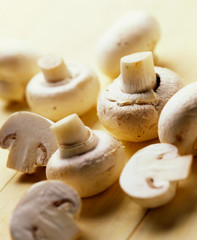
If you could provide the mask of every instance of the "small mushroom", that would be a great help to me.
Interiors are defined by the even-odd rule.
[[[3,148],[9,148],[10,150],[7,162],[7,167],[23,172],[28,173],[33,173],[38,166],[46,166],[48,160],[52,154],[52,153],[56,151],[58,147],[56,138],[50,128],[53,122],[45,118],[33,113],[27,112],[18,112],[11,115],[8,119],[3,125],[0,130],[0,146]]]
[[[193,82],[180,90],[173,96],[165,106],[162,111],[159,120],[158,129],[160,142],[169,143],[175,145],[178,149],[180,154],[183,155],[190,154],[197,155],[197,133],[196,135],[197,127],[197,94],[196,96],[197,88],[197,82]]]
[[[138,52],[145,51],[153,51],[160,37],[160,30],[158,22],[149,14],[143,11],[131,11],[124,15],[113,24],[105,33],[101,38],[98,44],[97,51],[97,58],[98,64],[102,71],[106,74],[113,78],[115,78],[119,75],[120,71],[120,60],[123,56]]]
[[[59,150],[56,151],[49,160],[46,170],[47,179],[56,179],[61,180],[75,188],[79,193],[81,197],[87,197],[95,195],[103,191],[111,185],[117,180],[124,165],[124,151],[121,143],[103,131],[92,130],[85,126],[76,114],[73,114],[59,121],[51,126],[52,130],[57,137],[59,145]]]
[[[7,100],[12,101],[23,101],[25,98],[25,88],[28,82],[39,70],[37,63],[37,58],[38,60],[39,55],[34,49],[29,46],[24,42],[20,40],[14,39],[1,39],[0,42],[0,97]]]
[[[121,174],[120,179],[120,185],[124,192],[130,196],[137,203],[144,207],[149,208],[153,208],[161,206],[169,202],[174,196],[176,192],[177,185],[177,181],[182,180],[187,178],[189,174],[192,162],[192,155],[181,156],[179,155],[176,147],[170,144],[160,143],[156,144],[150,145],[140,150],[133,155],[124,168]]]
[[[154,67],[152,53],[150,52],[141,52],[126,56],[121,59],[121,75],[110,84],[100,95],[97,106],[98,116],[100,120],[107,130],[117,138],[123,140],[137,142],[144,141],[156,138],[158,134],[158,121],[161,110],[172,95],[176,93],[182,86],[182,81],[178,75],[169,69],[160,67]]]
[[[11,236],[13,240],[22,240],[20,239],[29,240],[74,240],[80,235],[80,231],[74,220],[78,215],[80,211],[81,207],[81,201],[77,193],[74,189],[60,181],[43,181],[33,185],[29,190],[26,195],[22,198],[16,207],[12,215],[10,223],[10,228]]]
[[[32,78],[27,87],[26,94],[27,100],[29,105],[33,111],[54,121],[59,120],[68,115],[75,113],[82,115],[93,107],[96,103],[99,90],[99,82],[95,74],[88,67],[79,64],[66,66],[62,59],[57,56],[48,56],[40,59],[38,63],[42,71]]]

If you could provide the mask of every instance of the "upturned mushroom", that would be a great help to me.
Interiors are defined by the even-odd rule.
[[[98,43],[97,50],[97,58],[98,64],[102,71],[106,74],[113,78],[115,78],[119,75],[120,71],[120,60],[123,56],[138,52],[145,51],[153,51],[160,37],[160,28],[158,23],[151,15],[146,12],[137,10],[129,12],[116,21],[103,35]]]
[[[179,155],[176,147],[170,144],[160,143],[156,144],[150,145],[140,150],[133,155],[124,168],[121,174],[120,179],[120,185],[124,192],[130,196],[137,203],[144,207],[149,208],[153,208],[161,206],[169,202],[175,195],[178,181],[181,180],[186,179],[189,175],[192,162],[192,155],[181,156]]]
[[[10,224],[10,228],[11,236],[13,240],[22,240],[20,239],[29,240],[44,240],[75,240],[80,234],[80,230],[74,220],[78,215],[80,211],[81,207],[81,201],[78,194],[74,189],[60,181],[43,181],[33,185],[29,190],[25,196],[20,200],[13,213],[11,219]]]
[[[9,101],[23,101],[25,98],[25,88],[28,82],[39,70],[37,63],[37,58],[38,60],[39,54],[35,50],[26,43],[20,40],[14,39],[1,39],[0,42],[0,97]]]
[[[197,127],[197,94],[196,96],[197,88],[197,82],[193,82],[180,90],[172,97],[163,109],[160,116],[158,126],[159,138],[161,142],[168,143],[175,145],[178,149],[180,154],[184,155],[189,154],[197,155],[197,133],[196,135]]]
[[[56,151],[49,160],[46,170],[47,179],[56,179],[61,180],[75,188],[79,193],[81,197],[87,197],[95,195],[103,191],[111,185],[117,180],[124,165],[124,150],[122,144],[120,142],[103,131],[96,130],[92,130],[85,126],[76,114],[73,114],[59,121],[51,126],[52,130],[57,137],[59,145],[59,150]]]
[[[5,148],[9,148],[10,150],[8,157],[7,163],[7,167],[26,173],[35,173],[37,166],[46,166],[48,160],[52,154],[56,151],[58,147],[56,138],[50,128],[53,122],[45,118],[33,113],[27,112],[18,112],[11,115],[3,125],[0,130],[0,147]]]
[[[152,52],[141,52],[139,53],[133,54],[126,56],[121,59],[121,75],[109,85],[106,88],[101,94],[98,101],[97,108],[98,116],[101,122],[109,132],[119,139],[129,141],[137,142],[144,141],[156,138],[158,135],[158,121],[160,113],[162,109],[171,96],[175,94],[182,86],[182,81],[178,75],[169,69],[160,67],[154,67]]]
[[[61,58],[57,56],[48,56],[40,59],[38,63],[42,71],[32,78],[27,87],[26,94],[27,100],[29,105],[33,111],[54,121],[59,120],[71,114],[76,113],[80,116],[92,108],[96,104],[97,98],[99,91],[99,82],[94,72],[87,67],[81,64],[69,65],[67,67]]]

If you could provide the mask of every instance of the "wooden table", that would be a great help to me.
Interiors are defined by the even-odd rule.
[[[83,62],[97,70],[103,87],[110,80],[96,69],[95,54],[95,46],[98,39],[107,27],[111,25],[116,18],[129,10],[141,8],[148,11],[158,19],[162,30],[162,36],[157,48],[157,53],[159,57],[160,65],[169,67],[178,73],[187,83],[197,80],[197,16],[196,12],[197,6],[197,1],[189,0],[137,0],[71,0],[0,0],[0,37],[11,37],[22,38],[34,46],[44,54],[61,54],[67,62]],[[83,232],[80,240],[119,240],[176,239],[196,239],[197,229],[196,225],[197,219],[197,173],[197,163],[194,163],[191,178],[180,184],[175,199],[165,206],[154,210],[144,209],[132,202],[120,189],[118,182],[100,195],[83,200],[83,206],[81,216],[78,222]],[[7,150],[0,150],[0,240],[9,240],[9,219],[14,208],[19,200],[33,183],[46,178],[43,170],[39,170],[35,175],[25,175],[6,168]],[[2,125],[8,115],[15,111],[27,109],[26,106],[8,104],[0,100],[0,124]],[[94,129],[99,129],[103,128],[98,121],[95,108],[82,118],[85,124]],[[151,142],[138,144],[126,143],[126,151],[127,159],[137,150]]]

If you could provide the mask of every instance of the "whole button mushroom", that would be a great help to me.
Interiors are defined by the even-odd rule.
[[[170,144],[160,143],[156,144],[150,145],[140,150],[133,155],[124,168],[121,174],[120,179],[120,185],[124,192],[130,196],[137,203],[144,207],[149,208],[153,208],[161,206],[169,202],[174,196],[176,192],[177,185],[177,181],[182,180],[187,178],[190,172],[191,167],[192,163],[192,155],[180,156],[176,147]]]
[[[25,98],[25,88],[29,80],[39,71],[39,66],[38,68],[37,61],[39,55],[34,49],[27,44],[21,40],[13,39],[1,39],[0,42],[0,97],[7,100],[12,101],[23,101]]]
[[[111,83],[100,95],[97,106],[98,116],[101,122],[109,132],[119,139],[129,141],[137,142],[144,141],[156,138],[158,134],[158,121],[160,113],[162,109],[171,96],[175,94],[182,86],[182,81],[178,75],[172,71],[166,68],[154,67],[152,53],[150,52],[142,52],[133,54],[126,56],[121,59],[121,75]]]
[[[120,61],[121,57],[134,53],[144,51],[153,51],[160,37],[160,30],[158,22],[149,14],[143,11],[131,11],[124,15],[113,24],[105,33],[101,38],[98,44],[97,49],[97,56],[98,64],[102,71],[111,77],[114,78],[118,76],[120,72]]]
[[[158,126],[159,138],[161,142],[168,143],[175,145],[178,149],[181,155],[190,154],[197,155],[197,133],[196,135],[197,126],[197,82],[193,82],[180,90],[170,99],[163,109],[160,116]]]
[[[51,128],[57,137],[59,145],[59,149],[52,156],[47,164],[46,173],[48,179],[56,179],[61,180],[75,188],[79,193],[81,197],[87,197],[95,195],[103,191],[111,185],[117,180],[124,165],[124,151],[121,143],[106,133],[102,131],[91,130],[85,126],[76,114],[73,114],[52,125]]]
[[[79,64],[66,66],[62,59],[57,56],[48,56],[40,59],[38,63],[42,71],[32,78],[27,87],[26,94],[27,100],[29,105],[33,111],[54,121],[60,120],[64,117],[74,113],[81,115],[91,109],[96,103],[100,87],[99,82],[95,74],[88,67]]]
[[[27,112],[18,112],[11,115],[3,125],[0,130],[0,147],[5,148],[9,148],[10,150],[8,157],[7,163],[7,167],[26,173],[35,173],[37,166],[46,166],[48,160],[52,154],[56,151],[58,147],[56,138],[50,128],[53,122],[43,117],[33,113]]]
[[[12,215],[10,224],[10,228],[11,236],[13,240],[22,240],[20,239],[29,240],[73,240],[77,238],[80,234],[80,230],[76,224],[74,220],[78,215],[80,211],[81,207],[81,201],[78,194],[74,189],[60,181],[43,181],[33,185],[29,190],[26,195],[22,198],[16,207]]]

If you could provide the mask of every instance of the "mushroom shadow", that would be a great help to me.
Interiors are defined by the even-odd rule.
[[[44,167],[38,167],[36,170],[36,172],[32,174],[23,174],[18,178],[17,182],[20,183],[35,183],[41,181],[46,180],[46,168]]]
[[[4,102],[3,107],[2,106],[3,111],[8,113],[10,114],[14,112],[23,111],[30,111],[29,107],[28,106],[26,101],[24,102]]]
[[[91,128],[95,128],[94,126],[99,122],[97,114],[97,110],[95,105],[94,107],[93,107],[87,112],[83,115],[82,114],[81,119],[85,125]]]

